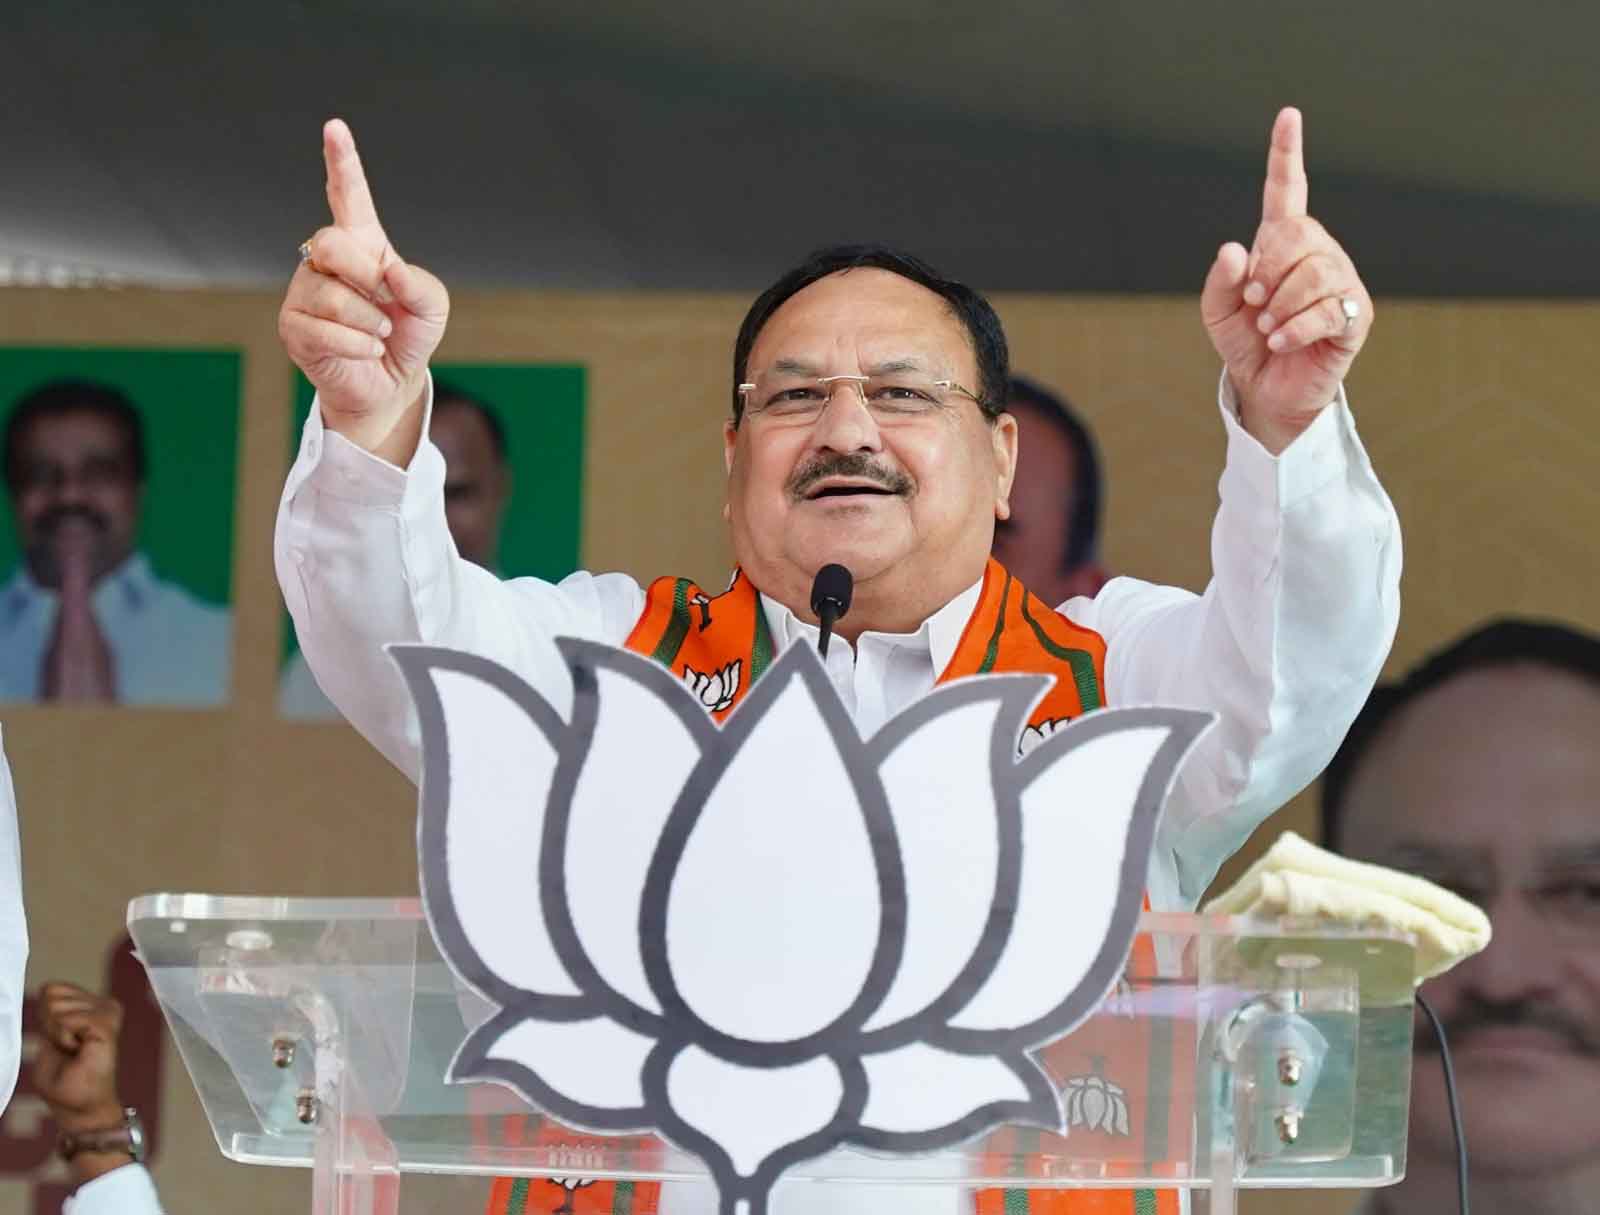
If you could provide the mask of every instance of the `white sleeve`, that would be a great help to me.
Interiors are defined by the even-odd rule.
[[[459,556],[445,524],[443,455],[425,436],[407,469],[396,468],[323,427],[320,402],[314,402],[280,503],[275,536],[276,572],[303,651],[323,690],[351,723],[413,780],[418,776],[417,730],[408,692],[382,646],[397,642],[423,643],[473,652],[499,662],[527,680],[565,713],[570,703],[570,680],[552,638],[569,635],[621,644],[644,607],[644,591],[626,575],[574,574],[557,585],[526,577],[505,582]]]
[[[1212,528],[1212,580],[1203,595],[1116,577],[1093,599],[1073,599],[1060,610],[1105,637],[1107,699],[1111,706],[1156,703],[1212,710],[1221,718],[1184,766],[1168,801],[1151,876],[1153,906],[1191,909],[1221,865],[1263,820],[1311,782],[1327,764],[1375,683],[1392,643],[1398,622],[1401,544],[1398,520],[1360,442],[1343,392],[1280,456],[1273,457],[1239,425],[1225,376],[1221,404],[1228,437],[1219,508]]]
[[[14,787],[0,735],[0,1112],[9,1104],[17,1080],[20,1061],[22,1009],[28,944],[21,883],[20,848]]]
[[[158,1193],[148,1171],[140,1164],[127,1164],[104,1174],[84,1184],[65,1200],[61,1215],[163,1215]]]

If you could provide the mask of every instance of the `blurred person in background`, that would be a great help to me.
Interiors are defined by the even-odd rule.
[[[1324,842],[1353,858],[1416,873],[1461,895],[1489,912],[1495,933],[1487,949],[1421,989],[1444,1023],[1456,1074],[1469,1154],[1473,1205],[1484,1211],[1544,1215],[1595,1210],[1600,1199],[1600,892],[1600,637],[1553,623],[1501,618],[1438,650],[1398,682],[1378,687],[1326,772],[1321,803]],[[1399,1186],[1373,1191],[1363,1209],[1383,1215],[1456,1211],[1456,1152],[1436,1042],[1425,1021],[1417,1024],[1406,1179]]]
[[[1047,604],[1063,604],[1077,596],[1095,597],[1109,579],[1099,559],[1100,526],[1103,496],[1101,467],[1094,440],[1087,426],[1064,399],[1025,377],[1011,378],[1006,409],[1018,421],[1018,461],[1011,491],[1009,517],[996,522],[992,554]]]
[[[0,700],[206,706],[223,703],[227,688],[232,615],[157,577],[148,558],[135,547],[147,485],[146,447],[140,415],[124,392],[105,384],[59,379],[35,389],[15,403],[4,431],[4,470],[21,558],[17,571],[0,589]]]
[[[41,1027],[38,1052],[31,1065],[33,1091],[45,1100],[60,1135],[60,1151],[71,1172],[76,1191],[65,1203],[62,1215],[161,1215],[161,1206],[152,1180],[144,1165],[144,1137],[137,1111],[125,1106],[116,1092],[117,1058],[123,1015],[119,1003],[66,982],[45,983],[37,996]]]
[[[499,549],[505,515],[511,496],[513,476],[503,424],[485,401],[443,381],[435,386],[435,403],[428,434],[445,459],[444,501],[447,527],[458,554],[465,560],[499,573]],[[316,682],[302,654],[297,650],[285,665],[280,681],[279,710],[284,716],[300,720],[339,720],[341,715]]]
[[[445,460],[444,499],[447,526],[460,557],[498,574],[499,552],[504,517],[512,492],[512,474],[503,424],[485,402],[448,383],[442,381],[435,386],[435,403],[429,434]]]

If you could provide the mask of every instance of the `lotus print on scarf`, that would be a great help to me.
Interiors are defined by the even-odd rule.
[[[734,660],[717,671],[710,673],[700,673],[687,665],[683,666],[683,677],[685,682],[706,710],[713,713],[721,712],[731,706],[738,694],[743,660]]]
[[[572,1215],[574,1208],[573,1204],[577,1190],[594,1185],[594,1180],[567,1178],[555,1178],[555,1182],[563,1187],[567,1194],[566,1201],[552,1215]]]
[[[1048,685],[1043,676],[990,676],[941,686],[863,741],[810,648],[790,646],[720,727],[673,673],[640,656],[591,642],[560,639],[574,692],[567,717],[512,673],[482,658],[426,647],[393,647],[419,712],[423,753],[419,857],[425,908],[443,955],[499,1012],[469,1034],[451,1065],[452,1080],[497,1079],[566,1124],[593,1132],[655,1132],[702,1159],[718,1188],[722,1215],[764,1215],[784,1170],[846,1144],[889,1153],[921,1153],[956,1144],[1007,1122],[1065,1130],[1061,1099],[1029,1051],[1061,1036],[1091,1012],[1120,976],[1135,931],[1159,809],[1177,767],[1210,715],[1160,708],[1093,712],[1017,758],[1026,715]]]
[[[1035,725],[1026,725],[1019,739],[1018,750],[1019,756],[1026,756],[1042,742],[1070,723],[1070,718],[1049,718]]]

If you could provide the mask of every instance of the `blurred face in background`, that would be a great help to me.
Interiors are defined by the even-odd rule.
[[[18,436],[15,480],[10,490],[20,546],[32,577],[43,586],[58,588],[68,570],[78,569],[94,582],[119,565],[132,553],[135,543],[143,492],[125,428],[118,421],[90,408],[37,417]]]
[[[858,604],[878,586],[885,602],[941,604],[982,576],[996,517],[1004,513],[1015,459],[1015,428],[1009,416],[991,424],[974,400],[956,391],[938,390],[931,402],[900,386],[948,380],[979,393],[977,360],[967,330],[940,295],[886,270],[863,268],[830,274],[796,293],[767,320],[750,351],[747,376],[760,388],[747,396],[742,423],[726,427],[727,508],[736,558],[757,586],[806,616],[811,578],[827,562],[841,562],[855,575]],[[815,379],[832,376],[868,376],[888,387],[870,401],[850,382],[834,384],[819,407],[790,408],[806,391],[817,397]],[[920,618],[896,622],[914,629]],[[790,395],[773,389],[797,384]]]
[[[486,568],[496,567],[502,522],[511,487],[511,475],[495,444],[491,430],[474,405],[444,397],[436,403],[430,424],[430,436],[442,453],[446,465],[445,506],[448,528],[462,557]]]
[[[1363,758],[1349,785],[1338,843],[1351,856],[1418,873],[1481,905],[1492,919],[1493,939],[1485,951],[1422,988],[1445,1024],[1455,1065],[1474,1175],[1535,1178],[1600,1160],[1600,937],[1600,684],[1541,664],[1520,663],[1461,673],[1403,708]],[[1454,1144],[1438,1061],[1429,1030],[1419,1021],[1411,1110],[1412,1158],[1453,1162]]]
[[[1073,513],[1078,496],[1078,453],[1060,427],[1025,400],[1014,401],[1008,407],[1018,426],[1018,462],[1010,496],[1011,516],[996,527],[993,555],[1035,595],[1055,607],[1078,595],[1095,596],[1107,580],[1103,567],[1092,559],[1068,568],[1067,563]]]

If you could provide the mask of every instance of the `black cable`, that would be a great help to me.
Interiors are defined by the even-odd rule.
[[[1449,1108],[1457,1153],[1458,1202],[1461,1215],[1468,1215],[1468,1160],[1463,1127],[1452,1062],[1442,1022],[1420,992],[1416,996],[1416,1002],[1428,1019],[1439,1047]]]

